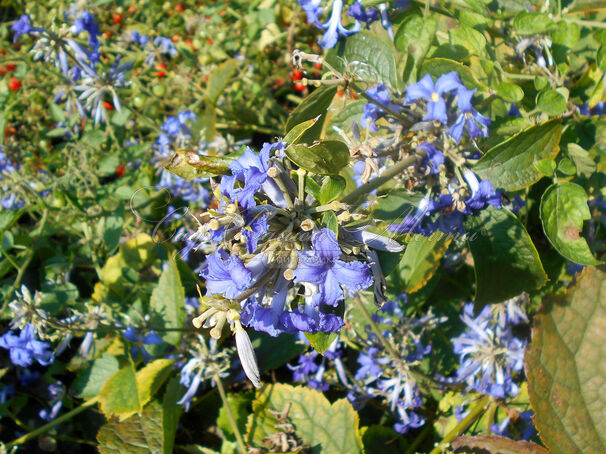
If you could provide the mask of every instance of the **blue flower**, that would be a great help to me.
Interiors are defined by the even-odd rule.
[[[501,195],[500,191],[496,191],[489,180],[485,180],[479,181],[473,171],[466,169],[464,172],[464,176],[471,190],[471,195],[465,202],[466,207],[472,210],[482,210],[486,205],[490,205],[496,208],[501,208]],[[466,214],[471,214],[471,212],[467,212]]]
[[[319,295],[321,303],[335,307],[344,297],[340,284],[352,293],[368,288],[373,282],[369,264],[356,261],[347,262],[340,260],[341,251],[334,232],[326,227],[320,231],[315,233],[312,238],[312,251],[299,251],[299,263],[294,273],[296,282],[304,282],[319,285],[320,291]]]
[[[427,103],[427,110],[423,120],[428,121],[438,121],[445,125],[448,120],[446,109],[446,103],[443,97],[443,94],[464,88],[456,71],[452,71],[439,77],[435,84],[430,74],[426,74],[420,81],[407,87],[404,103],[411,103],[423,98]]]
[[[357,380],[364,380],[368,378],[374,379],[379,377],[382,373],[382,368],[379,366],[384,366],[389,360],[387,357],[379,358],[374,357],[379,353],[379,349],[375,347],[371,347],[365,352],[360,352],[357,361],[360,366],[354,377]]]
[[[267,232],[269,226],[267,220],[267,216],[263,214],[263,215],[254,217],[253,219],[248,221],[246,226],[241,230],[241,232],[245,239],[248,253],[253,254],[257,248],[258,241],[260,237],[264,236]]]
[[[13,43],[15,43],[19,40],[20,36],[24,34],[28,34],[35,30],[29,22],[30,18],[28,14],[23,14],[25,15],[21,15],[19,19],[12,24],[11,29],[14,33],[13,39]]]
[[[154,39],[154,44],[160,47],[161,50],[172,57],[175,57],[178,53],[178,52],[171,39],[167,37],[163,37],[159,36]]]
[[[206,279],[207,294],[212,295],[220,294],[230,299],[235,298],[252,284],[253,280],[253,273],[245,266],[240,258],[236,256],[229,256],[224,250],[217,250],[207,258],[207,267],[200,275]]]
[[[141,35],[139,31],[138,30],[134,30],[131,34],[130,39],[131,42],[135,42],[139,44],[141,46],[145,46],[147,43],[149,39],[147,35]]]
[[[337,43],[340,37],[346,37],[361,31],[361,24],[357,21],[351,29],[345,28],[342,23],[343,0],[333,0],[332,10],[330,18],[325,23],[318,25],[321,29],[325,30],[325,34],[318,41],[318,43],[322,48],[327,49],[333,48]]]
[[[417,147],[417,149],[424,150],[426,154],[423,161],[424,165],[429,168],[429,174],[440,174],[440,166],[444,164],[445,158],[442,152],[436,148],[433,144],[428,142],[424,142]]]
[[[468,387],[478,392],[491,395],[500,398],[518,394],[518,388],[513,379],[514,374],[523,370],[526,342],[514,336],[511,329],[511,323],[503,318],[494,315],[491,306],[486,306],[477,317],[473,318],[473,303],[466,303],[461,319],[468,329],[462,334],[453,340],[454,352],[460,356],[460,365],[456,376],[459,381],[467,383]]]
[[[393,233],[402,234],[406,233],[419,234],[428,236],[435,232],[436,228],[429,220],[429,216],[431,213],[439,208],[433,201],[427,198],[422,198],[416,211],[413,215],[409,214],[405,215],[404,220],[398,224],[392,224],[388,226],[388,230]]]
[[[357,21],[366,23],[367,27],[369,27],[371,23],[379,19],[379,15],[378,11],[374,8],[370,7],[365,9],[362,4],[362,0],[358,0],[350,6],[347,11],[347,14],[357,20]]]
[[[379,117],[385,114],[384,110],[372,103],[367,103],[364,107],[363,114],[360,120],[360,125],[364,128],[368,128],[372,132],[377,132],[378,129],[375,123]],[[389,89],[385,84],[381,83],[367,90],[366,94],[378,102],[394,110],[399,110],[400,107],[391,103],[391,95]]]
[[[100,45],[98,38],[99,34],[99,27],[95,20],[95,16],[89,12],[83,11],[79,17],[74,20],[73,32],[77,34],[83,31],[88,32],[89,36],[89,45],[93,50],[97,50]]]
[[[321,7],[322,0],[299,0],[299,4],[300,4],[307,17],[308,23],[314,24],[320,27],[319,18],[322,14],[323,10]]]
[[[140,353],[144,362],[149,361],[152,357],[143,346],[148,345],[157,345],[163,343],[163,341],[155,331],[151,331],[147,334],[143,335],[139,335],[133,326],[128,326],[123,335],[124,338],[136,344],[131,350],[131,355],[136,359],[139,353]]]
[[[272,150],[279,147],[281,143],[279,142],[275,144],[265,144],[262,148],[259,154],[254,153],[250,148],[246,148],[242,156],[230,163],[229,167],[232,172],[232,176],[224,176],[221,182],[221,194],[225,196],[230,200],[234,202],[237,200],[239,207],[246,209],[256,206],[254,196],[261,188],[274,204],[283,208],[286,207],[284,197],[280,190],[272,179],[268,177],[268,172],[270,165],[270,154]],[[241,188],[235,188],[236,181],[241,181],[245,185]]]
[[[448,133],[455,141],[458,145],[462,137],[464,129],[466,128],[470,137],[473,139],[480,137],[488,137],[488,131],[491,121],[490,119],[482,115],[472,107],[471,100],[477,89],[469,90],[463,86],[457,92],[457,101],[460,113],[455,123],[449,128]]]
[[[268,291],[266,298],[271,301],[270,307],[262,306],[263,298],[260,301],[253,297],[243,303],[243,311],[241,314],[241,320],[244,325],[253,327],[257,331],[264,332],[275,338],[282,333],[295,331],[285,325],[281,318],[286,305],[286,300],[289,288],[289,282],[283,276],[279,276],[276,283],[272,289]]]
[[[54,361],[54,354],[49,350],[50,346],[48,343],[40,341],[36,339],[33,325],[27,324],[21,331],[19,336],[10,331],[4,334],[0,339],[0,347],[9,350],[11,360],[14,365],[24,367],[30,366],[36,361],[42,365],[47,366]]]

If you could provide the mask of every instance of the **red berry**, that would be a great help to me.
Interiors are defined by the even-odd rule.
[[[103,101],[103,104],[106,110],[114,110],[114,107],[112,103],[105,101]]]
[[[322,64],[320,62],[316,62],[314,65],[314,68],[318,70],[321,70],[322,68]]]
[[[165,71],[161,70],[156,72],[156,76],[161,78],[166,76],[166,75]]]
[[[5,75],[7,73],[7,69],[2,65],[1,67],[0,65],[0,74]]]
[[[180,35],[176,34],[174,35],[173,35],[171,39],[172,39],[172,41],[176,43],[177,42],[181,39]]]
[[[211,38],[207,38],[206,41],[207,44],[211,45],[213,44],[213,40]]]
[[[292,76],[292,80],[296,81],[297,80],[301,80],[303,77],[303,72],[297,69],[294,69],[293,72]]]
[[[120,164],[117,168],[116,170],[116,174],[119,178],[123,177],[125,169],[125,165],[124,164]]]
[[[157,65],[156,63],[156,69],[161,70],[166,70],[167,68],[166,64],[162,63],[158,63]]]
[[[184,5],[180,3],[179,3],[175,5],[175,10],[178,12],[183,12],[185,9]]]
[[[338,90],[336,94],[339,98],[343,97],[343,92],[342,90]]]
[[[11,63],[6,65],[6,69],[11,72],[15,70],[16,68],[16,64],[13,64]]]
[[[350,92],[350,95],[352,99],[356,100],[358,97],[358,96],[355,92],[351,91],[353,92]]]
[[[13,127],[9,125],[8,124],[5,128],[5,137],[9,137],[15,134],[16,133],[16,129]]]
[[[12,76],[8,84],[8,88],[12,91],[16,91],[20,89],[21,87],[21,81],[18,79]]]
[[[294,86],[295,90],[299,91],[303,91],[305,89],[305,85],[301,83],[298,82],[294,84]]]
[[[119,13],[116,13],[112,15],[112,21],[116,24],[121,24],[124,18],[123,15]]]

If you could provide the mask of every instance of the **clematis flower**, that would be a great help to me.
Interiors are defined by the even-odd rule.
[[[456,71],[452,71],[439,77],[434,84],[431,74],[427,74],[418,82],[407,87],[406,92],[405,104],[414,102],[420,99],[427,101],[427,111],[423,119],[426,121],[438,121],[443,124],[446,124],[448,120],[446,109],[446,103],[442,95],[464,88]]]
[[[440,165],[444,165],[445,159],[443,153],[435,147],[432,143],[424,142],[416,148],[425,151],[426,155],[423,162],[425,166],[429,168],[429,174],[440,174]]]
[[[364,107],[363,114],[360,120],[360,127],[367,128],[372,132],[377,132],[378,129],[375,123],[385,112],[378,106],[372,103],[367,103]],[[388,87],[385,84],[381,83],[367,90],[366,94],[378,102],[394,110],[400,110],[400,106],[391,103],[391,94]]]
[[[466,207],[472,210],[482,210],[486,205],[490,205],[500,209],[501,205],[501,192],[495,190],[489,180],[478,181],[477,177],[473,171],[466,169],[464,172],[464,176],[472,192],[471,196],[465,201]]]
[[[255,330],[264,332],[273,337],[277,337],[280,333],[290,332],[280,319],[286,305],[286,300],[289,288],[289,282],[281,275],[272,289],[259,301],[254,298],[252,298],[243,303],[243,311],[241,314],[241,320],[244,325],[253,327]],[[271,301],[269,306],[263,306],[263,299]]]
[[[220,294],[230,299],[235,298],[252,284],[253,278],[253,273],[245,266],[240,258],[236,256],[229,256],[224,250],[217,250],[214,254],[210,255],[207,260],[208,266],[203,270],[201,274],[206,280],[207,294],[211,295]]]
[[[347,14],[357,20],[357,21],[366,23],[367,27],[369,27],[371,23],[379,19],[379,15],[378,11],[374,8],[370,7],[365,9],[361,0],[357,0],[347,9]]]
[[[304,282],[319,285],[320,302],[335,307],[344,297],[340,284],[351,292],[357,292],[368,287],[373,283],[369,265],[358,261],[346,262],[339,260],[341,251],[333,230],[326,228],[312,235],[312,251],[299,251],[299,263],[294,273],[296,282]]]
[[[347,29],[342,23],[343,0],[334,0],[333,2],[331,16],[325,23],[319,25],[320,28],[326,31],[323,37],[318,40],[318,44],[325,49],[329,49],[335,47],[340,37],[346,37],[361,31],[361,24],[357,20],[353,27]]]
[[[21,331],[19,336],[10,331],[4,334],[0,339],[0,347],[9,350],[11,362],[17,366],[26,367],[31,365],[36,361],[42,365],[46,366],[50,364],[54,361],[54,354],[49,350],[50,344],[36,339],[34,328],[32,324],[27,324]]]
[[[321,7],[322,0],[299,0],[299,3],[306,14],[307,18],[309,24],[314,24],[320,27],[319,18],[322,14],[323,10]]]
[[[19,39],[21,35],[30,33],[33,31],[39,31],[39,29],[33,28],[29,22],[30,18],[28,14],[23,14],[25,15],[21,15],[19,19],[12,24],[11,29],[14,33],[13,39],[13,43],[16,43]]]
[[[457,144],[460,143],[465,127],[470,137],[474,139],[481,136],[488,137],[488,128],[491,122],[489,118],[482,115],[472,107],[471,100],[477,89],[469,90],[463,87],[457,91],[457,102],[460,113],[455,123],[449,128],[448,133],[455,141]]]

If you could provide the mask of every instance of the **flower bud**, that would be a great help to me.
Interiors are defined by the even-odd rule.
[[[310,231],[314,228],[315,224],[314,221],[308,218],[301,222],[300,227],[303,231]]]
[[[244,372],[248,378],[256,388],[261,388],[260,375],[254,350],[247,332],[240,326],[236,330],[235,334],[237,350]]]

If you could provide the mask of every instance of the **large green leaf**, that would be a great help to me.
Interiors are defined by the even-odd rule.
[[[550,186],[541,197],[540,214],[544,231],[550,242],[561,255],[574,262],[584,265],[594,265],[602,262],[595,259],[585,239],[581,237],[583,221],[591,218],[585,190],[579,185],[569,182],[562,182]]]
[[[312,453],[340,453],[355,454],[363,451],[360,435],[358,431],[359,417],[347,399],[341,399],[332,404],[326,399],[322,393],[316,390],[299,386],[295,387],[284,384],[267,385],[257,393],[257,397],[253,402],[253,411],[248,420],[247,427],[247,439],[253,446],[262,446],[264,438],[281,431],[274,426],[279,423],[277,417],[269,410],[283,411],[289,406],[287,416],[290,423],[294,425],[296,436],[304,443],[309,444]]]
[[[520,132],[507,140],[490,149],[479,161],[474,167],[474,171],[484,179],[489,179],[494,187],[500,188],[510,191],[516,191],[528,187],[540,179],[544,175],[535,167],[534,163],[546,159],[553,159],[559,153],[559,143],[562,131],[560,119],[555,119],[537,126],[533,126]]]
[[[181,329],[184,325],[186,317],[184,288],[181,283],[179,272],[174,259],[170,259],[159,280],[158,285],[153,291],[151,296],[150,305],[151,309],[155,315],[158,326],[162,328]],[[182,334],[180,331],[166,331],[161,333],[162,340],[174,345],[179,345]]]
[[[425,18],[419,14],[414,14],[407,17],[402,23],[398,29],[395,36],[394,43],[397,49],[413,58],[413,66],[417,68],[427,53],[433,41],[436,32],[437,24],[436,19],[432,16]]]
[[[109,378],[113,376],[119,369],[119,362],[117,358],[111,354],[105,353],[99,358],[93,361],[92,365],[77,377],[73,382],[71,390],[78,398],[89,399],[95,397],[100,391]]]
[[[536,35],[540,33],[543,33],[555,27],[555,23],[550,19],[548,15],[544,13],[521,12],[515,17],[513,25],[517,33],[521,35]]]
[[[330,333],[319,332],[315,333],[305,333],[305,336],[313,348],[319,353],[323,355],[328,349],[338,336],[338,333]]]
[[[530,399],[535,415],[534,421],[542,440],[552,454],[598,454],[606,452],[606,394],[604,390],[606,386],[606,329],[604,329],[606,317],[606,270],[602,267],[598,268],[590,267],[580,276],[577,287],[570,289],[567,294],[547,297],[540,312],[535,319],[535,327],[525,360],[525,370],[528,378]]]
[[[97,436],[98,447],[100,454],[120,454],[124,453],[135,454],[158,454],[165,452],[163,448],[163,410],[161,405],[156,402],[152,402],[144,408],[141,414],[134,415],[121,422],[113,420],[102,426]]]
[[[524,291],[540,288],[546,283],[547,278],[538,254],[527,231],[514,214],[505,209],[497,209],[493,207],[488,207],[479,213],[466,217],[464,225],[468,235],[468,244],[474,260],[474,268],[476,279],[476,292],[475,301],[477,305],[499,302],[517,295]]]
[[[362,32],[351,36],[344,40],[341,40],[337,46],[329,51],[326,56],[326,61],[338,70],[342,72],[346,70],[347,65],[355,63],[356,68],[363,79],[368,79],[381,81],[396,89],[400,89],[402,84],[398,74],[394,49],[375,35],[369,32]]]
[[[309,146],[301,144],[290,146],[285,151],[286,156],[297,165],[302,168],[315,174],[328,175],[338,174],[340,170],[349,164],[350,160],[350,155],[349,150],[346,144],[340,141],[332,140],[319,141],[313,145]]]
[[[451,445],[455,453],[474,453],[497,454],[550,454],[547,450],[541,446],[529,441],[516,441],[505,437],[493,435],[479,435],[475,436],[461,436],[454,440]]]
[[[315,119],[320,116],[312,127],[308,128],[302,136],[298,137],[297,141],[301,143],[311,143],[321,137],[322,130],[326,117],[327,111],[333,100],[337,92],[338,88],[334,86],[330,87],[321,87],[315,90],[299,104],[287,119],[284,131],[285,135],[295,127],[307,121]]]
[[[140,411],[142,406],[139,399],[135,369],[133,364],[130,360],[127,365],[122,368],[117,372],[105,383],[100,392],[99,397],[99,404],[101,411],[108,417],[117,416],[121,421]]]
[[[170,375],[172,371],[172,366],[175,360],[169,359],[158,359],[148,363],[140,370],[136,374],[136,380],[140,403],[143,406],[147,404]]]
[[[407,244],[406,249],[399,263],[399,273],[406,292],[411,293],[416,292],[424,286],[435,273],[443,256],[452,240],[452,236],[437,232],[429,237],[421,235],[414,235]]]

